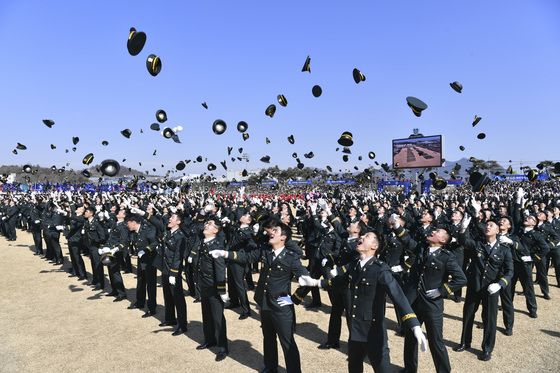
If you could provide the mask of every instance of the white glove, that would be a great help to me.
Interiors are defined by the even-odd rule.
[[[170,206],[169,209],[173,214],[177,212],[177,208],[173,206]]]
[[[426,296],[431,299],[435,299],[441,296],[441,293],[439,289],[431,289],[426,291]]]
[[[317,203],[311,203],[310,206],[312,214],[315,215],[316,213],[317,207]]]
[[[311,278],[311,277],[307,275],[303,275],[299,277],[298,282],[300,286],[319,287],[320,283],[320,280]]]
[[[325,266],[328,261],[328,260],[327,258],[323,258],[321,262],[321,266],[324,267],[325,267]]]
[[[190,265],[193,261],[193,258],[189,256],[187,259],[187,261]]]
[[[62,231],[64,230],[64,226],[62,225],[59,225],[55,226],[55,229],[58,231]]]
[[[115,255],[119,250],[119,248],[117,247],[114,248],[109,251],[112,255]]]
[[[501,290],[501,286],[497,283],[493,283],[489,285],[487,289],[490,295],[492,295],[500,291]]]
[[[498,239],[499,243],[502,244],[513,244],[513,241],[511,239],[504,235],[500,235]]]
[[[104,213],[104,217],[107,221],[109,218],[109,213],[110,212],[106,211]]]
[[[103,212],[99,212],[97,215],[97,216],[100,221],[104,219],[104,214]]]
[[[529,254],[529,256],[522,256],[521,259],[523,262],[532,262],[532,258]]]
[[[471,201],[471,205],[472,205],[476,212],[477,213],[482,209],[481,204],[476,201],[474,197],[472,197]]]
[[[226,294],[220,294],[220,299],[221,297],[222,302],[227,303],[230,299],[228,295]]]
[[[278,303],[281,307],[289,305],[293,305],[293,302],[290,296],[279,296],[277,300]]]
[[[336,277],[338,275],[338,271],[337,268],[334,268],[330,270],[329,273],[332,277]]]
[[[422,331],[420,326],[416,326],[412,328],[412,329],[414,336],[416,339],[421,351],[424,352],[427,350],[427,341]]]
[[[64,215],[62,216],[67,216],[68,214],[68,212],[64,210],[60,210],[59,214]]]
[[[40,222],[40,220],[35,220],[34,222],[35,224],[39,224]]]
[[[142,216],[146,215],[144,211],[134,207],[135,208],[131,208],[131,213],[136,214]]]
[[[224,257],[224,259],[227,255],[227,251],[223,250],[213,250],[209,252],[209,253],[212,257],[216,259],[222,257]]]
[[[453,236],[450,242],[451,243],[456,243],[457,241],[458,240],[454,237]]]
[[[521,202],[524,196],[524,192],[523,188],[520,187],[516,192],[516,202],[517,204],[521,204]]]
[[[396,265],[398,266],[393,266],[391,267],[391,271],[395,273],[398,273],[403,271],[403,269],[401,265]]]
[[[100,205],[96,205],[95,210],[96,210],[96,214],[97,213],[101,212],[102,206]]]
[[[8,217],[2,217],[2,219],[4,222],[7,218]]]
[[[230,219],[227,217],[225,217],[221,219],[221,222],[224,223],[230,223]]]
[[[145,251],[144,250],[140,250],[138,253],[138,258],[142,258],[142,257],[145,253]]]
[[[174,276],[169,276],[169,283],[171,286],[175,286],[176,284],[176,277]]]
[[[256,222],[253,226],[253,233],[256,234],[257,234],[260,228],[259,224],[257,223]]]
[[[467,214],[465,214],[460,224],[460,231],[461,233],[465,233],[470,223],[472,218]]]
[[[98,248],[98,253],[99,255],[103,255],[104,251],[101,247],[99,250]]]

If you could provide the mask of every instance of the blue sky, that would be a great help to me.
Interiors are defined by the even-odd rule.
[[[298,152],[307,166],[368,167],[367,151],[375,151],[378,161],[390,163],[392,139],[407,137],[416,127],[425,135],[443,134],[444,157],[451,160],[471,156],[486,159],[526,161],[560,158],[557,152],[560,49],[560,2],[553,0],[515,1],[356,1],[338,2],[312,1],[164,1],[0,1],[0,43],[2,47],[0,105],[4,134],[1,138],[0,164],[38,163],[45,166],[69,164],[80,169],[82,156],[93,151],[97,161],[111,157],[142,170],[162,165],[172,167],[180,160],[202,155],[217,165],[227,157],[227,146],[244,147],[251,160],[250,164],[228,163],[230,169],[257,168],[263,165],[259,160],[265,154],[271,155],[271,165],[296,166],[291,152]],[[182,144],[175,144],[148,129],[158,109],[167,110],[168,125],[183,125]],[[147,43],[140,55],[132,57],[126,51],[128,31],[131,26],[147,33]],[[347,130],[354,134],[353,155],[348,163],[342,163],[342,154],[335,152],[339,135]],[[158,77],[149,76],[144,63],[150,52],[160,56],[164,67]],[[413,116],[404,99],[414,95],[430,105],[420,118]],[[263,113],[281,92],[288,100],[287,108],[279,107],[273,119]],[[210,130],[214,119],[225,119],[229,129],[219,137]],[[235,128],[239,120],[248,122],[250,139],[244,142]],[[351,76],[353,67],[358,67],[368,79],[356,86]],[[315,83],[323,87],[323,96],[314,99],[310,90]],[[311,75],[300,71],[307,55],[311,55]],[[72,149],[72,136],[80,136],[77,152],[64,153],[64,148]],[[463,84],[463,94],[455,93],[448,84],[456,80]],[[29,148],[14,156],[11,151],[19,141]],[[205,171],[206,165],[188,165],[186,172]],[[57,121],[51,130],[41,123],[45,117]],[[134,132],[129,141],[119,134],[126,127]],[[471,124],[475,114],[484,118],[473,130]],[[312,150],[316,158],[304,159],[303,154]],[[296,143],[290,146],[286,138],[293,133]],[[475,135],[484,131],[488,137],[481,141]],[[109,147],[101,147],[102,139],[110,141]],[[57,145],[57,151],[50,151],[51,142]],[[200,105],[206,100],[209,111]],[[266,135],[273,143],[265,145]]]

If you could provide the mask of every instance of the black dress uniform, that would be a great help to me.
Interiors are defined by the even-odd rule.
[[[532,277],[532,265],[530,249],[530,240],[529,236],[525,236],[523,241],[516,235],[510,234],[504,235],[513,241],[510,247],[512,254],[514,269],[511,282],[500,294],[500,298],[503,311],[503,319],[506,332],[512,330],[514,325],[514,310],[513,301],[515,294],[515,290],[518,279],[521,283],[526,301],[526,305],[531,317],[536,317],[537,313],[537,305]],[[528,242],[529,246],[526,246],[524,242]]]
[[[221,239],[216,237],[206,242],[203,240],[196,244],[190,254],[198,270],[198,280],[200,284],[201,300],[203,323],[203,328],[205,343],[209,346],[217,346],[221,352],[228,352],[228,348],[226,322],[224,315],[224,304],[220,295],[226,294],[226,266],[224,258],[214,258],[208,253],[213,250],[224,250],[224,245]]]
[[[493,351],[495,343],[499,293],[489,294],[487,289],[490,284],[498,283],[503,291],[511,281],[513,274],[513,264],[511,251],[509,247],[496,241],[493,246],[485,242],[474,242],[468,231],[460,236],[460,243],[464,246],[466,254],[470,259],[470,263],[467,269],[467,290],[463,313],[463,324],[461,340],[461,345],[470,346],[472,341],[472,329],[476,312],[481,302],[483,307],[482,316],[484,327],[482,346],[483,353],[489,354]]]
[[[146,222],[142,222],[138,231],[131,232],[129,237],[131,245],[136,253],[144,251],[144,255],[137,260],[137,275],[136,298],[135,306],[140,309],[144,308],[146,301],[146,292],[148,296],[147,304],[149,313],[156,314],[156,304],[157,271],[153,263],[157,250],[156,230],[149,226]]]
[[[162,284],[164,298],[165,312],[165,323],[177,323],[177,330],[187,331],[187,308],[183,292],[182,276],[183,270],[183,262],[187,243],[187,239],[179,228],[174,231],[166,231],[161,240],[160,254],[161,260]],[[169,281],[169,277],[175,277],[175,285],[171,285]]]
[[[6,237],[8,241],[16,241],[16,226],[17,220],[19,216],[19,208],[15,205],[10,205],[6,210],[5,216],[2,217],[2,220],[4,220],[6,228]]]
[[[460,224],[449,223],[447,230],[451,237],[451,242],[445,248],[453,254],[454,254],[458,264],[461,269],[465,272],[469,261],[465,261],[465,257],[464,250],[463,246],[459,242]],[[454,292],[455,300],[459,303],[459,299],[462,295],[462,287]]]
[[[329,317],[329,322],[327,340],[326,345],[335,346],[339,345],[342,326],[342,317],[347,307],[346,303],[347,299],[348,288],[343,284],[339,284],[336,286],[331,286],[329,294],[331,299],[331,311]],[[359,258],[359,254],[356,250],[358,239],[359,238],[356,237],[352,238],[348,238],[344,240],[338,256],[335,261],[336,266],[340,268],[344,267],[353,261]]]
[[[363,372],[363,360],[367,354],[375,372],[390,372],[390,360],[385,321],[386,295],[390,297],[394,305],[402,315],[403,326],[407,328],[419,326],[419,322],[410,305],[402,289],[393,276],[389,266],[375,257],[371,257],[364,264],[356,260],[338,270],[338,275],[330,280],[321,280],[321,287],[328,289],[334,286],[343,286],[348,288],[347,301],[348,307],[346,316],[349,324],[348,369],[350,373]]]
[[[436,372],[450,372],[451,368],[446,348],[443,339],[443,325],[444,297],[449,295],[466,284],[467,280],[462,270],[458,264],[455,255],[443,248],[439,248],[431,253],[428,245],[416,243],[402,226],[395,230],[396,236],[405,244],[409,251],[415,251],[416,255],[408,277],[404,285],[404,291],[421,324],[426,323],[427,337]],[[406,372],[416,372],[418,367],[418,349],[417,342],[412,332],[408,330],[405,335],[404,358]],[[427,296],[426,291],[435,289],[440,292],[440,296],[434,299]]]
[[[314,219],[314,226],[315,234],[317,239],[315,243],[317,248],[313,253],[313,257],[309,258],[309,270],[310,274],[313,278],[318,279],[322,276],[327,276],[331,268],[326,265],[323,267],[323,262],[329,263],[334,263],[334,260],[338,255],[342,241],[340,237],[334,228],[329,225],[333,223],[323,223],[318,219]],[[318,289],[314,287],[311,287],[302,293],[304,297],[311,290],[313,301],[312,305],[316,306],[320,305],[320,297]],[[332,303],[332,295],[330,291],[327,292]],[[334,217],[330,219],[335,224]]]
[[[64,220],[63,216],[58,213],[51,211],[48,217],[46,230],[44,230],[45,240],[47,240],[47,248],[50,244],[52,257],[49,257],[49,259],[53,259],[58,264],[63,264],[63,256],[62,251],[59,240],[60,240],[60,234],[64,229]]]
[[[67,240],[71,262],[74,273],[78,278],[80,280],[86,279],[86,273],[85,264],[81,255],[80,248],[82,243],[83,237],[81,232],[86,218],[81,217],[77,220],[68,219],[65,231],[65,235]]]
[[[93,216],[91,219],[84,221],[83,230],[84,228],[84,244],[88,249],[92,267],[92,276],[93,274],[91,285],[96,285],[98,288],[103,289],[105,284],[104,271],[101,261],[101,257],[98,251],[99,248],[103,245],[107,238],[107,233],[105,229]]]
[[[240,305],[242,314],[248,316],[250,313],[249,303],[247,295],[247,287],[245,282],[246,272],[251,270],[249,264],[241,264],[237,262],[231,261],[227,263],[227,277],[231,309],[232,308]],[[238,227],[232,234],[228,246],[228,251],[236,251],[243,250],[246,252],[256,250],[256,244],[252,237],[252,230],[250,226],[245,227]]]
[[[551,250],[556,249],[556,245],[560,240],[560,238],[554,229],[551,223],[547,221],[539,223],[534,229],[538,232],[541,233],[546,243],[548,249],[546,253],[542,252],[542,255],[535,255],[535,264],[537,271],[537,282],[539,283],[545,299],[550,299],[549,290],[548,278],[549,258]]]
[[[278,367],[277,335],[283,350],[287,372],[292,373],[301,372],[300,358],[299,351],[294,338],[295,316],[294,306],[279,306],[278,297],[289,296],[291,292],[291,280],[308,274],[307,270],[303,267],[297,254],[285,248],[275,258],[271,248],[267,250],[254,250],[250,252],[241,251],[237,252],[228,252],[227,259],[243,263],[248,263],[261,260],[263,264],[255,291],[254,299],[261,311],[261,321],[264,343],[264,359],[265,371],[276,372]],[[291,297],[293,304],[300,304],[303,299],[302,293],[306,288],[298,288]]]
[[[107,247],[119,250],[113,255],[113,259],[108,266],[109,277],[112,289],[111,294],[115,295],[119,298],[126,298],[126,292],[122,276],[120,272],[123,253],[127,248],[129,244],[129,231],[124,221],[112,222],[111,228],[109,230],[109,237],[107,241]]]
[[[29,227],[32,234],[33,240],[34,242],[35,254],[39,255],[44,253],[43,250],[43,242],[41,234],[42,229],[41,226],[41,212],[37,205],[32,205],[28,212]]]

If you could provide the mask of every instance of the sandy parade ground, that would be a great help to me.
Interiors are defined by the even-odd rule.
[[[113,303],[113,299],[77,280],[68,276],[68,249],[63,245],[66,263],[62,268],[33,255],[31,234],[18,231],[18,240],[10,243],[0,236],[0,372],[97,372],[104,371],[123,372],[127,371],[156,372],[182,370],[249,372],[262,368],[262,336],[258,314],[250,292],[253,317],[243,321],[238,321],[238,312],[226,309],[227,329],[230,353],[224,362],[214,362],[215,351],[198,351],[194,348],[202,341],[201,303],[193,303],[193,298],[187,297],[188,332],[183,336],[171,337],[172,327],[159,328],[158,324],[163,320],[163,293],[158,286],[158,316],[145,319],[141,318],[141,310],[128,310],[129,301]],[[538,319],[530,319],[526,311],[523,295],[515,297],[516,318],[513,336],[508,337],[503,334],[502,315],[499,315],[496,349],[490,362],[477,361],[483,331],[474,327],[473,350],[460,353],[451,350],[460,340],[462,303],[457,304],[450,300],[445,301],[444,336],[453,370],[457,372],[560,372],[560,289],[550,275],[552,301],[545,301],[537,288]],[[319,350],[316,346],[326,340],[329,306],[327,294],[322,291],[323,306],[318,310],[307,310],[301,306],[297,306],[297,322],[296,339],[301,355],[303,372],[346,372],[347,331],[343,325],[341,350]],[[386,315],[393,368],[397,372],[402,366],[403,339],[395,334],[395,312],[388,303]],[[434,370],[430,354],[420,354],[420,372],[430,372]],[[135,274],[124,274],[124,278],[129,300],[134,298]],[[280,363],[285,366],[279,345]],[[90,269],[89,259],[85,258],[86,268]],[[368,364],[364,371],[372,371]]]

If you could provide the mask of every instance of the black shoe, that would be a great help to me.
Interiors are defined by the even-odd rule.
[[[331,343],[327,342],[318,346],[318,348],[324,350],[333,349],[337,349],[340,347],[339,343]]]
[[[470,345],[462,344],[459,345],[453,348],[453,351],[457,352],[461,352],[466,350],[470,348]]]
[[[148,311],[146,312],[140,317],[145,318],[146,318],[154,316],[156,313],[157,312]]]
[[[192,302],[195,303],[199,303],[202,301],[198,298],[197,298]]]
[[[228,309],[232,309],[239,308],[240,306],[240,304],[236,303],[238,304],[230,304],[232,303],[229,304],[225,307],[223,308]]]
[[[196,347],[197,350],[201,350],[210,348],[215,346],[217,344],[212,344],[205,342],[201,344]]]
[[[168,322],[166,321],[161,323],[160,322],[159,327],[171,326],[173,326],[177,325],[177,321],[170,321]]]
[[[73,274],[69,274],[68,278],[69,276],[69,278],[76,277],[76,275],[72,273]]]
[[[114,302],[119,302],[124,300],[128,298],[124,295],[121,296],[117,296],[113,301]]]
[[[312,303],[304,307],[307,309],[311,309],[318,308],[322,306],[322,303]]]
[[[79,281],[87,280],[87,277],[85,276],[81,276],[79,277],[78,278]]]
[[[250,317],[251,313],[250,312],[248,313],[242,313],[239,317],[238,319],[240,320],[244,320]]]
[[[118,296],[118,293],[116,292],[112,292],[114,291],[111,292],[107,294],[104,295],[107,296],[116,296],[114,297]]]
[[[172,332],[172,336],[178,336],[187,332],[187,328],[185,327],[183,328],[179,328],[175,329],[173,333]]]
[[[504,334],[507,336],[512,336],[513,333],[512,328],[506,328]]]
[[[530,311],[529,317],[535,319],[537,318],[537,312],[535,311],[531,312]]]
[[[143,306],[141,307],[139,306],[135,303],[132,304],[128,307],[126,308],[131,309],[142,309],[143,307]]]
[[[483,361],[487,361],[491,360],[491,352],[485,352],[483,351],[478,357],[479,360]]]
[[[225,351],[222,351],[218,352],[214,360],[218,362],[223,360],[227,357],[228,353]]]
[[[461,297],[459,296],[455,296],[452,298],[455,303],[460,303],[461,301]]]
[[[91,290],[94,291],[98,291],[103,290],[103,287],[99,286],[101,285],[97,285]]]
[[[543,294],[543,298],[546,300],[550,300],[551,298],[549,294],[547,293],[548,294]]]

